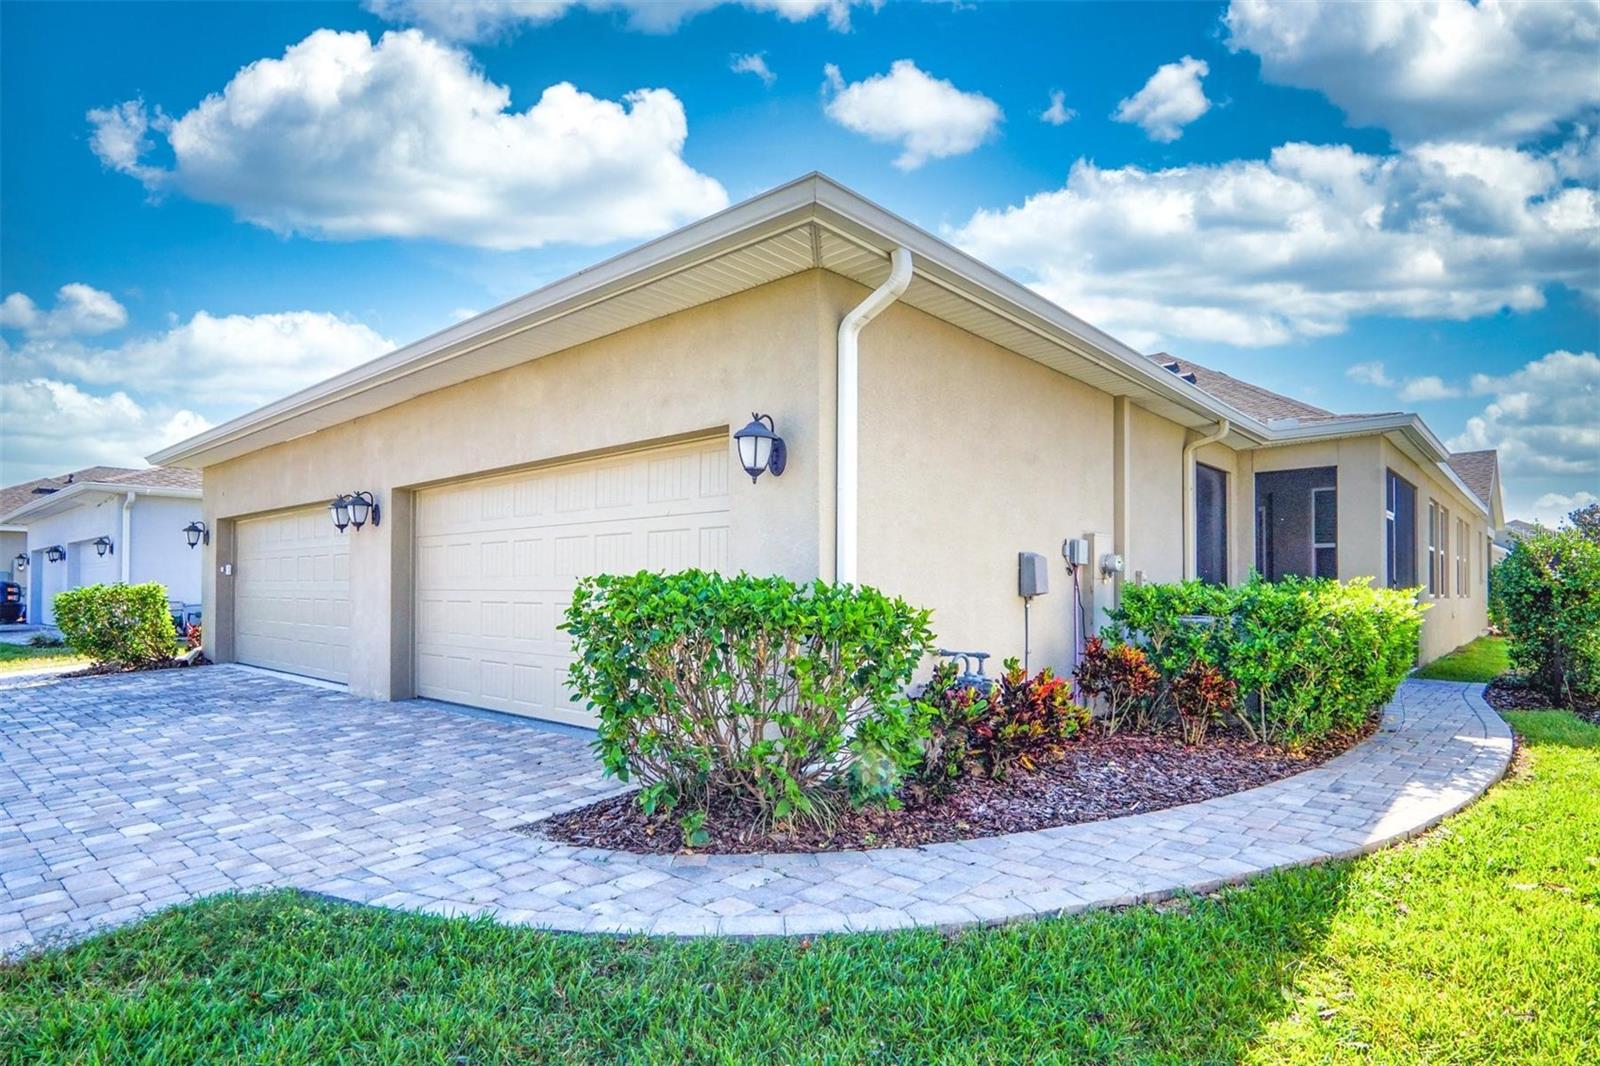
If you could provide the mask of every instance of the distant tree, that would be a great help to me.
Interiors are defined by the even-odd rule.
[[[1584,507],[1571,511],[1567,517],[1568,523],[1587,539],[1600,545],[1600,503],[1592,503]]]

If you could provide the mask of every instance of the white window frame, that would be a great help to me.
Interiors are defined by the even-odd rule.
[[[1334,495],[1335,514],[1337,514],[1337,485],[1311,488],[1311,509],[1310,534],[1312,541],[1312,570],[1316,577],[1338,578],[1337,543],[1337,525],[1335,526],[1334,539],[1328,542],[1320,542],[1316,538],[1317,497],[1319,493],[1329,493]],[[1317,552],[1322,549],[1332,549],[1335,554],[1334,573],[1330,574],[1319,573]]]
[[[1437,544],[1440,508],[1437,501],[1430,499],[1428,511],[1427,544],[1428,594],[1432,597],[1438,596]]]

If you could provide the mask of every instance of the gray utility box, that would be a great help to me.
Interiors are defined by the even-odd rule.
[[[1048,592],[1048,564],[1045,555],[1032,552],[1019,552],[1018,561],[1018,594],[1024,598],[1031,598]]]

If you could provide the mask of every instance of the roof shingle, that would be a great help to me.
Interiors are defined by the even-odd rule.
[[[90,482],[160,488],[201,489],[200,471],[174,467],[154,467],[142,469],[101,466],[92,466],[54,477],[39,478],[0,489],[0,516],[7,515],[42,496],[58,491],[72,484]]]

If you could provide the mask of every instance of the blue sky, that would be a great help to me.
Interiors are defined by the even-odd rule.
[[[0,481],[8,483],[95,462],[132,463],[149,451],[809,170],[820,170],[981,257],[1143,350],[1166,349],[1337,411],[1418,410],[1452,447],[1501,447],[1511,513],[1552,519],[1600,493],[1600,217],[1597,213],[1600,11],[1595,4],[1289,5],[1255,0],[1202,4],[851,4],[843,0],[415,4],[412,0],[369,0],[369,4],[0,4],[0,415]]]

